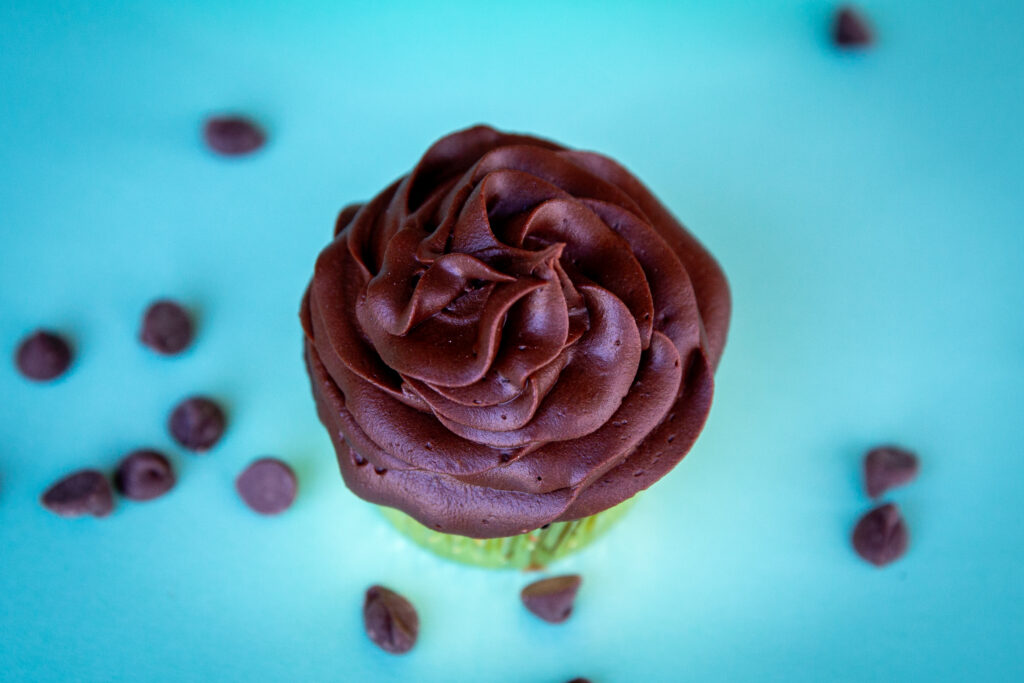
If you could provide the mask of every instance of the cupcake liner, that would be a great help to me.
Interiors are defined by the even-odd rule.
[[[632,505],[635,497],[602,512],[578,520],[552,523],[544,528],[510,537],[479,539],[439,532],[425,526],[403,512],[393,508],[380,506],[381,511],[397,530],[421,547],[425,548],[444,558],[475,566],[498,569],[542,569],[552,562],[586,546],[614,525]]]

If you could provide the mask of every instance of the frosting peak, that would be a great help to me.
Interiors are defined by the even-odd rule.
[[[433,529],[475,537],[513,536],[550,523],[588,516],[623,501],[662,477],[685,455],[702,428],[711,403],[713,372],[724,346],[730,310],[728,286],[716,262],[637,179],[615,162],[594,153],[569,150],[551,142],[478,126],[444,137],[430,148],[414,169],[367,203],[341,211],[333,240],[321,253],[302,307],[306,359],[320,418],[331,433],[346,484],[364,499],[401,509]]]

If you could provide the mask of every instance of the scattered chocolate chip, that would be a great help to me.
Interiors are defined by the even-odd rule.
[[[172,436],[182,447],[195,452],[203,452],[213,447],[222,436],[226,425],[226,417],[219,405],[209,398],[198,396],[188,398],[179,403],[171,414],[168,425]]]
[[[910,542],[907,528],[895,504],[885,504],[871,510],[859,520],[854,530],[852,540],[854,548],[863,559],[879,567],[889,564],[904,555]]]
[[[193,338],[193,328],[192,321],[187,311],[178,303],[168,300],[160,300],[151,304],[144,314],[139,338],[143,344],[160,354],[173,355],[185,350],[190,344]]]
[[[114,475],[114,484],[119,493],[129,499],[137,501],[147,501],[161,496],[174,486],[176,478],[170,463],[164,455],[156,451],[145,449],[132,452],[121,461]]]
[[[551,623],[562,623],[571,615],[575,598],[582,580],[579,575],[566,575],[537,581],[526,586],[521,593],[521,599],[527,609],[542,619]]]
[[[877,498],[890,489],[896,487],[901,486],[911,481],[917,476],[919,468],[918,460],[915,454],[907,450],[891,446],[874,448],[866,454],[864,461],[864,474],[867,493],[872,499]]]
[[[25,377],[37,381],[46,381],[54,379],[63,374],[71,364],[72,356],[71,348],[65,339],[53,332],[40,330],[25,338],[20,344],[16,352],[15,359],[17,368]]]
[[[873,42],[873,36],[870,28],[859,12],[849,6],[843,6],[836,11],[833,22],[832,33],[833,40],[836,45],[847,48],[856,48],[868,46]]]
[[[369,638],[382,649],[393,654],[402,654],[409,651],[415,644],[418,636],[419,626],[418,614],[412,604],[404,597],[382,586],[376,585],[367,590],[363,610],[364,626]]]
[[[113,495],[109,484],[104,474],[96,470],[87,469],[75,472],[60,480],[45,491],[41,498],[42,505],[47,509],[63,517],[77,517],[88,515],[104,518],[113,511]]]
[[[250,464],[236,479],[236,488],[245,503],[252,509],[260,514],[271,515],[280,513],[290,507],[296,497],[297,483],[293,470],[285,463],[273,458],[262,458]]]
[[[232,156],[248,154],[262,147],[265,141],[265,135],[263,131],[256,123],[244,117],[236,116],[224,116],[207,118],[204,127],[204,137],[209,147],[220,154]]]

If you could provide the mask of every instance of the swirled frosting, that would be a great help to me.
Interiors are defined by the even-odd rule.
[[[433,144],[413,170],[366,203],[349,206],[338,215],[334,238],[320,255],[302,306],[306,359],[320,418],[330,433],[346,485],[364,499],[403,510],[425,525],[444,532],[482,538],[516,535],[550,523],[581,518],[614,506],[654,483],[682,459],[700,433],[711,405],[714,371],[725,343],[730,311],[728,284],[715,260],[632,174],[607,157],[481,126],[454,133]]]

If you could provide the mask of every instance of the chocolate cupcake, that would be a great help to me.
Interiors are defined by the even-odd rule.
[[[444,137],[429,149],[413,170],[366,203],[348,206],[338,217],[333,241],[321,252],[301,309],[306,361],[319,414],[332,439],[344,481],[355,494],[380,506],[403,532],[443,555],[487,566],[539,566],[591,540],[622,512],[624,503],[665,475],[683,458],[700,433],[711,405],[714,372],[725,344],[730,312],[729,287],[716,261],[635,177],[612,159],[532,137],[476,127]]]

